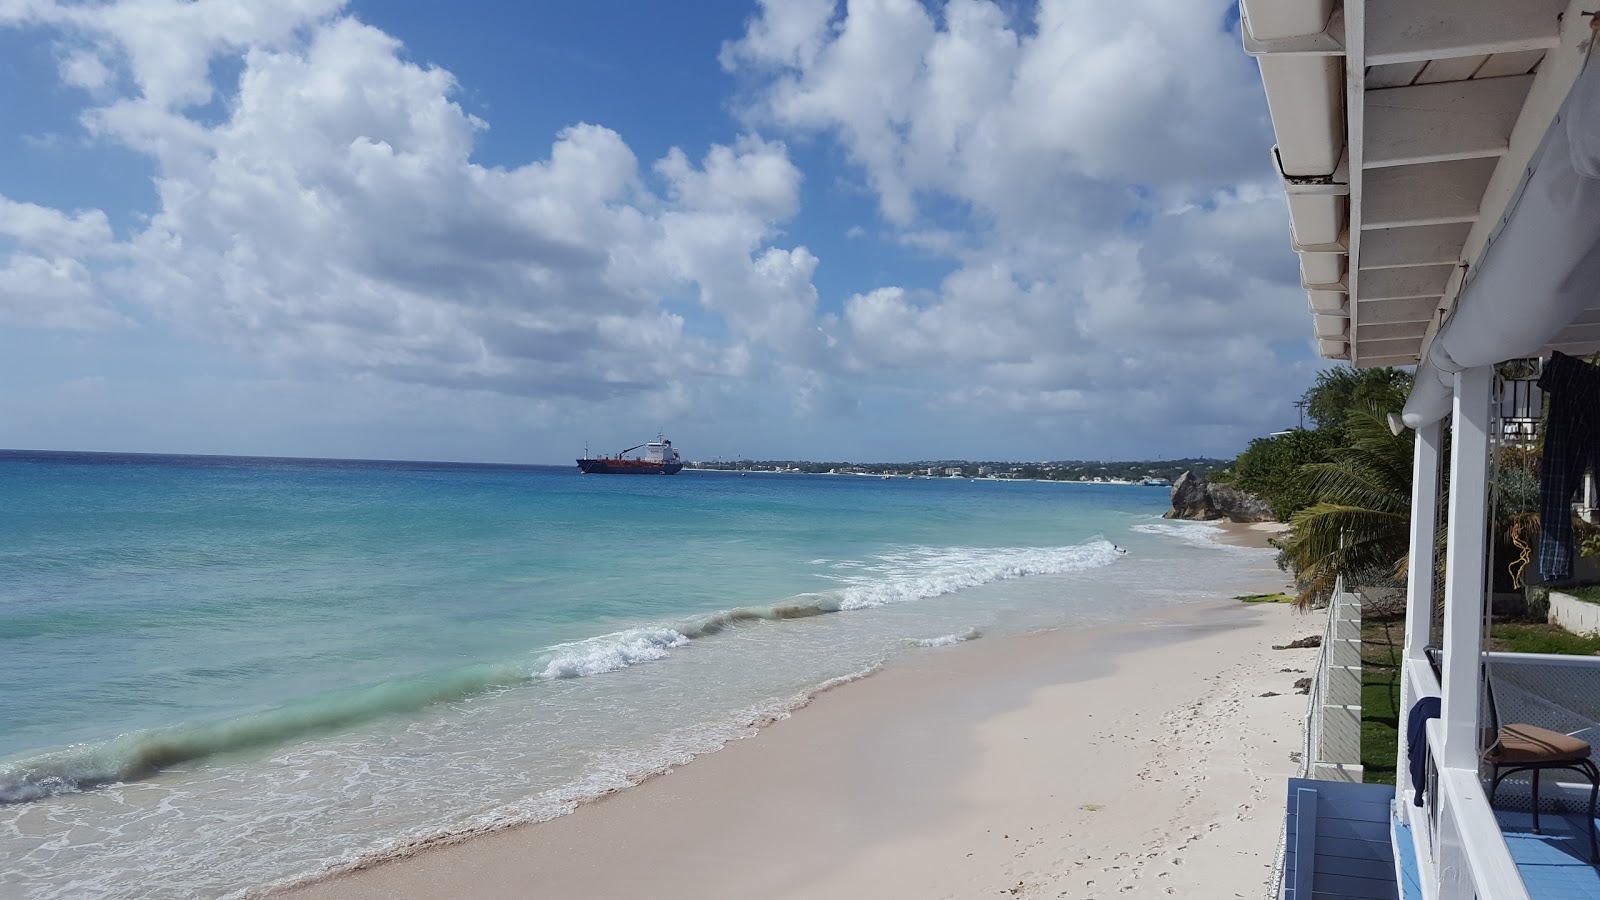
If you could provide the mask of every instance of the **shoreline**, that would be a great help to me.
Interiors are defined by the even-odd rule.
[[[570,815],[397,852],[393,858],[271,892],[300,900],[465,895],[491,897],[575,893],[606,897],[642,890],[667,897],[967,896],[1009,891],[1013,895],[1098,896],[1109,881],[1133,890],[1149,865],[1166,865],[1150,884],[1188,891],[1236,881],[1242,890],[1265,880],[1275,843],[1282,800],[1262,788],[1293,772],[1303,700],[1290,687],[1298,674],[1277,669],[1307,669],[1312,651],[1270,651],[1309,626],[1291,611],[1220,602],[1177,606],[1149,625],[1077,628],[968,642],[904,658],[871,676],[818,692],[796,714],[627,790],[586,802]],[[1170,863],[1197,840],[1231,865]],[[1223,733],[1221,715],[1249,712],[1242,731]],[[1260,861],[1261,872],[1236,865],[1239,859]],[[1234,745],[1235,755],[1214,758],[1222,745]]]
[[[1286,532],[1288,527],[1287,523],[1273,522],[1239,523],[1223,520],[1211,523],[1217,525],[1219,532],[1214,538],[1217,542],[1225,545],[1263,549],[1273,549],[1268,540],[1280,537]]]

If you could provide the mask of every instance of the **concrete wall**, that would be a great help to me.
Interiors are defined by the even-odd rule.
[[[1600,631],[1600,604],[1589,603],[1567,594],[1551,591],[1549,595],[1549,609],[1548,620],[1550,624],[1558,625],[1577,634],[1592,634]]]

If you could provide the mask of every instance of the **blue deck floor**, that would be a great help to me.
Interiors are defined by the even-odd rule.
[[[1392,820],[1395,848],[1400,870],[1399,875],[1402,900],[1422,900],[1423,895],[1419,880],[1419,874],[1413,837],[1409,826],[1401,824],[1396,820]]]
[[[1531,814],[1524,812],[1497,809],[1496,816],[1501,825],[1506,842],[1531,898],[1559,900],[1600,900],[1600,870],[1589,862],[1588,833],[1581,816],[1561,816],[1551,813],[1541,814],[1542,835],[1533,834]]]
[[[1512,857],[1518,868],[1530,897],[1534,900],[1600,900],[1600,869],[1588,863],[1588,834],[1581,817],[1548,813],[1541,815],[1542,835],[1533,834],[1531,814],[1524,812],[1497,810],[1496,814]],[[1395,843],[1400,863],[1400,887],[1404,900],[1419,900],[1422,896],[1410,828],[1394,822]]]

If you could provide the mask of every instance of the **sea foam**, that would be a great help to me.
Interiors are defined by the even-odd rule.
[[[918,639],[911,642],[914,646],[929,648],[949,646],[975,639],[981,636],[981,632],[975,628],[970,628],[963,632],[948,634],[930,638]]]
[[[553,656],[538,673],[537,677],[544,679],[574,678],[611,672],[643,662],[664,659],[670,649],[688,645],[689,637],[671,628],[637,628],[581,641],[560,645],[552,649]]]

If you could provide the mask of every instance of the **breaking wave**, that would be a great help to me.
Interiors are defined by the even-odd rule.
[[[0,760],[0,804],[22,803],[110,784],[143,779],[172,766],[230,752],[267,748],[391,716],[417,713],[430,707],[539,682],[599,675],[666,658],[672,650],[748,622],[789,620],[926,599],[996,581],[1033,575],[1060,574],[1108,565],[1118,557],[1113,544],[1102,540],[1076,546],[1056,548],[911,548],[866,561],[835,564],[827,577],[841,586],[830,590],[796,595],[769,606],[737,608],[658,625],[636,628],[545,648],[522,660],[476,665],[301,699],[275,708],[222,720],[132,731],[102,742],[86,743]],[[920,646],[943,646],[979,636],[975,630],[915,642]]]

